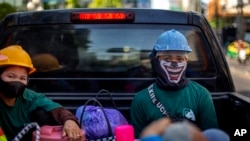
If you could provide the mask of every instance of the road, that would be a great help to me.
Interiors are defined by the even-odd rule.
[[[250,97],[250,63],[249,63],[246,65],[242,65],[238,63],[236,59],[228,59],[227,57],[227,59],[230,69],[234,82],[236,89],[236,91],[248,97]]]

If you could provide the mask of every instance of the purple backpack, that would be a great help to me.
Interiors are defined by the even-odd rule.
[[[86,102],[83,106],[78,107],[76,111],[76,116],[80,121],[81,128],[85,130],[87,140],[114,140],[115,136],[114,135],[115,126],[116,127],[120,125],[124,125],[128,124],[127,120],[126,119],[122,114],[122,113],[115,108],[104,108],[101,104],[96,98],[92,98],[87,101]],[[94,102],[98,104],[97,106],[92,105],[88,105],[89,103],[90,102]],[[114,105],[114,101],[112,99],[112,101]],[[99,91],[98,95],[101,92]]]

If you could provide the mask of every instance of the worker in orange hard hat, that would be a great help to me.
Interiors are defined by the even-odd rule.
[[[25,127],[23,126],[30,122],[30,113],[38,108],[41,108],[47,112],[50,113],[57,123],[63,125],[63,131],[62,136],[68,136],[69,140],[79,141],[85,139],[85,136],[79,126],[77,118],[70,112],[64,108],[59,104],[51,100],[44,95],[36,92],[27,88],[26,87],[28,83],[28,76],[36,70],[33,65],[29,54],[18,45],[14,45],[3,48],[0,52],[0,114],[0,125],[4,132],[8,140],[11,140],[21,138],[20,136],[15,136]]]
[[[42,54],[37,54],[32,57],[32,61],[37,73],[32,76],[45,77],[53,77],[57,76],[64,67],[61,65],[60,64],[57,58],[51,54],[47,53],[40,53]],[[32,88],[40,92],[51,91],[49,92],[54,92],[63,91],[70,92],[74,91],[74,87],[67,82],[67,81],[60,79],[49,79],[51,80],[41,81],[36,81],[30,85]]]
[[[64,66],[60,65],[58,60],[57,59],[57,58],[50,54],[46,53],[41,53],[43,54],[38,54],[32,57],[32,61],[34,65],[37,70],[35,71],[42,72],[48,72],[62,69],[63,67]]]

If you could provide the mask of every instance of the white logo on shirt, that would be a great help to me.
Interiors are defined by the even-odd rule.
[[[194,113],[191,109],[185,108],[183,110],[183,116],[190,120],[195,121],[195,117]]]

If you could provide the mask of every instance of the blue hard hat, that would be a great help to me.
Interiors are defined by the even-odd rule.
[[[187,40],[183,34],[179,32],[174,29],[171,29],[161,34],[158,39],[156,43],[153,48],[152,55],[156,56],[155,55],[155,53],[159,51],[180,51],[191,52],[192,50],[188,44]]]

